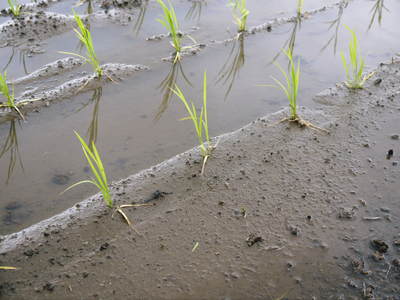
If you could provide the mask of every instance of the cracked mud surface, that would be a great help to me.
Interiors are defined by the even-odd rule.
[[[205,177],[199,177],[201,165],[198,151],[191,150],[159,165],[113,184],[113,194],[118,204],[147,202],[155,205],[125,210],[136,230],[131,229],[116,215],[111,219],[112,211],[103,207],[101,197],[95,196],[60,215],[19,233],[3,237],[0,247],[0,265],[15,265],[19,270],[0,273],[0,296],[5,299],[385,299],[400,299],[400,256],[399,157],[400,61],[382,64],[363,90],[352,92],[340,85],[317,96],[317,101],[326,103],[322,111],[300,110],[300,116],[328,130],[327,134],[285,123],[277,124],[288,112],[282,111],[262,118],[235,132],[223,136],[207,165]]]

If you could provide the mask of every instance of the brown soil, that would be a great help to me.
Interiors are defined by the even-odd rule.
[[[208,162],[205,177],[199,176],[201,165],[198,150],[192,150],[113,185],[114,198],[118,204],[146,202],[154,206],[125,210],[134,225],[134,230],[128,227],[118,215],[111,217],[112,211],[104,207],[99,196],[95,196],[62,214],[17,234],[3,237],[0,247],[0,264],[19,267],[17,271],[0,271],[0,299],[400,299],[400,251],[399,162],[400,62],[396,62],[382,64],[363,90],[352,92],[341,86],[319,95],[316,100],[327,104],[322,111],[299,110],[302,118],[328,130],[329,134],[287,123],[278,123],[288,112],[283,111],[259,120],[233,133],[222,136],[217,148]]]

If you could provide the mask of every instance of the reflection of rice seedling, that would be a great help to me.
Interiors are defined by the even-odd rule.
[[[8,135],[2,148],[0,152],[0,160],[8,151],[10,154],[10,160],[8,168],[7,178],[6,183],[8,184],[15,167],[17,161],[18,160],[23,171],[24,169],[21,157],[19,150],[19,146],[17,136],[16,124],[15,120],[11,120],[10,123],[10,127]]]
[[[233,14],[234,20],[238,27],[238,33],[246,31],[246,28],[247,18],[249,14],[249,10],[246,7],[246,0],[229,0],[229,6],[231,6],[233,10]]]
[[[174,88],[179,77],[181,75],[184,80],[188,85],[193,86],[185,74],[182,65],[180,61],[177,61],[177,63],[172,64],[169,72],[157,88],[161,89],[162,95],[162,101],[155,116],[155,120],[159,120],[167,108],[169,104],[170,99],[173,93],[172,89]]]
[[[174,63],[181,59],[181,51],[192,48],[192,46],[187,46],[183,47],[181,42],[183,34],[179,32],[179,25],[178,20],[176,16],[174,8],[171,2],[168,1],[169,7],[161,0],[156,0],[160,5],[162,9],[164,14],[162,19],[156,19],[169,31],[171,38],[171,45],[175,50],[175,54]],[[188,37],[194,41],[189,35]]]
[[[18,105],[22,104],[24,102],[15,103],[15,99],[14,90],[13,86],[11,94],[7,83],[7,74],[5,71],[2,75],[0,72],[0,93],[6,98],[6,102],[4,103],[0,102],[0,108],[2,107],[6,107],[15,110],[22,119],[24,119],[23,115],[18,107]]]
[[[20,64],[22,64],[25,74],[28,75],[29,73],[27,69],[26,61],[27,51],[26,49],[19,49],[16,47],[12,47],[12,51],[10,57],[5,65],[2,70],[3,71],[7,70],[8,67],[14,59],[16,51],[19,52],[19,56]]]
[[[74,12],[74,17],[77,25],[79,29],[79,32],[75,27],[74,30],[77,36],[80,41],[86,48],[86,57],[79,54],[68,52],[63,52],[65,51],[59,52],[64,54],[73,55],[81,58],[92,65],[93,69],[97,75],[98,78],[101,78],[103,74],[103,70],[101,69],[100,64],[95,52],[91,35],[90,31],[84,24],[81,18]]]
[[[192,101],[190,101],[190,104],[182,92],[176,84],[173,91],[183,103],[189,116],[183,118],[180,120],[191,120],[195,128],[196,134],[198,139],[200,151],[203,158],[203,163],[201,173],[202,175],[204,172],[205,165],[209,157],[216,146],[212,146],[210,140],[209,133],[207,107],[207,79],[206,72],[204,72],[203,85],[203,105],[200,112],[200,116],[197,112],[197,109]]]
[[[206,1],[202,0],[189,0],[192,4],[187,13],[185,17],[185,19],[189,19],[197,20],[197,22],[200,18],[202,13],[202,7],[207,4]]]
[[[9,5],[9,7],[12,13],[15,17],[18,17],[20,14],[20,10],[22,6],[19,4],[17,0],[7,0],[7,1]]]
[[[97,149],[94,143],[91,143],[90,148],[76,131],[75,134],[79,140],[81,144],[82,150],[86,159],[95,178],[93,179],[80,181],[72,185],[62,192],[63,193],[72,188],[84,183],[89,183],[95,185],[99,189],[103,196],[105,202],[108,207],[113,208],[113,202],[108,184],[106,173],[104,167]]]
[[[346,81],[345,83],[348,88],[353,89],[361,89],[366,81],[372,74],[372,73],[368,75],[364,76],[363,74],[364,66],[365,66],[364,59],[360,56],[357,37],[355,32],[346,26],[346,28],[350,31],[352,38],[349,44],[349,62],[347,62],[346,58],[343,52],[341,52],[341,56],[342,62],[346,72]]]
[[[384,5],[384,0],[374,0],[376,1],[374,5],[371,10],[371,12],[372,14],[370,23],[368,27],[368,31],[371,28],[376,18],[378,20],[378,24],[381,25],[382,18],[383,16],[383,9],[387,10],[385,11],[389,11]]]
[[[221,70],[218,75],[217,83],[223,80],[223,84],[229,83],[228,88],[225,94],[225,100],[230,92],[232,88],[236,78],[238,75],[240,70],[244,65],[245,61],[244,44],[244,35],[240,34],[237,39],[233,43],[232,48],[227,60],[223,66]]]
[[[88,137],[89,143],[89,145],[93,145],[95,144],[97,140],[98,130],[98,117],[100,100],[102,95],[102,88],[100,87],[95,90],[92,96],[92,97],[91,101],[94,102],[94,106],[92,115],[92,119],[89,126],[88,131],[89,139]]]
[[[134,31],[136,35],[138,35],[143,23],[147,9],[147,8],[149,1],[150,0],[144,0],[144,1],[140,6],[140,10],[133,28],[133,32]]]
[[[289,69],[287,73],[278,63],[275,63],[276,67],[279,69],[285,80],[283,83],[277,79],[273,77],[272,78],[277,85],[271,85],[274,87],[279,87],[285,94],[289,102],[290,116],[279,121],[279,123],[286,121],[294,122],[302,126],[310,127],[310,128],[322,131],[327,132],[326,130],[316,126],[309,122],[302,119],[297,113],[297,107],[298,109],[297,101],[299,88],[300,74],[300,60],[297,61],[297,67],[293,60],[292,53],[289,49],[283,51],[288,59],[289,63]]]
[[[338,10],[337,18],[332,21],[329,22],[329,26],[328,30],[330,30],[334,27],[335,32],[325,45],[322,47],[321,51],[324,51],[332,42],[333,40],[333,46],[334,54],[336,54],[338,38],[339,29],[341,24],[342,14],[343,16],[344,9],[348,7],[349,2],[347,0],[345,1],[344,1],[339,5]]]

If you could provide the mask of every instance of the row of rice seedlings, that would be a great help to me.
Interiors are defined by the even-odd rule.
[[[90,31],[84,24],[82,20],[79,15],[78,15],[73,11],[74,16],[78,29],[74,28],[76,35],[80,41],[86,48],[86,57],[79,54],[71,52],[60,51],[60,53],[71,55],[82,58],[85,62],[90,64],[99,79],[103,76],[103,71],[101,67],[94,48],[92,39]]]
[[[21,11],[20,11],[22,6],[19,4],[18,0],[7,0],[9,7],[12,13],[15,17],[18,17],[20,15]]]
[[[349,47],[348,52],[349,60],[348,62],[346,58],[344,52],[341,52],[341,57],[344,68],[346,72],[346,79],[345,84],[348,88],[353,89],[361,89],[367,79],[371,77],[373,73],[366,75],[363,74],[365,64],[364,60],[359,53],[358,40],[356,34],[353,30],[346,26],[346,27],[350,32],[352,37],[349,43]]]
[[[233,11],[233,16],[234,20],[238,27],[238,33],[242,33],[246,31],[246,25],[248,16],[250,12],[249,11],[246,6],[246,0],[229,0],[229,6],[232,7]]]
[[[180,119],[181,120],[191,120],[194,126],[198,141],[201,154],[203,158],[203,162],[201,171],[201,175],[205,174],[204,173],[206,163],[212,152],[216,146],[211,144],[209,133],[208,119],[207,106],[207,77],[206,72],[204,72],[203,81],[203,104],[200,111],[200,114],[198,114],[197,109],[193,101],[188,101],[180,88],[176,84],[173,91],[176,96],[181,100],[185,107],[188,114],[188,116]]]

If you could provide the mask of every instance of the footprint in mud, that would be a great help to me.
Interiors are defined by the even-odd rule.
[[[53,184],[60,185],[66,185],[70,180],[70,176],[66,174],[56,174],[52,177],[51,181]]]
[[[13,225],[20,224],[24,221],[31,215],[32,211],[24,211],[20,209],[23,208],[23,204],[16,202],[11,202],[4,207],[5,213],[3,217],[2,216],[2,221],[3,225],[8,226]]]

